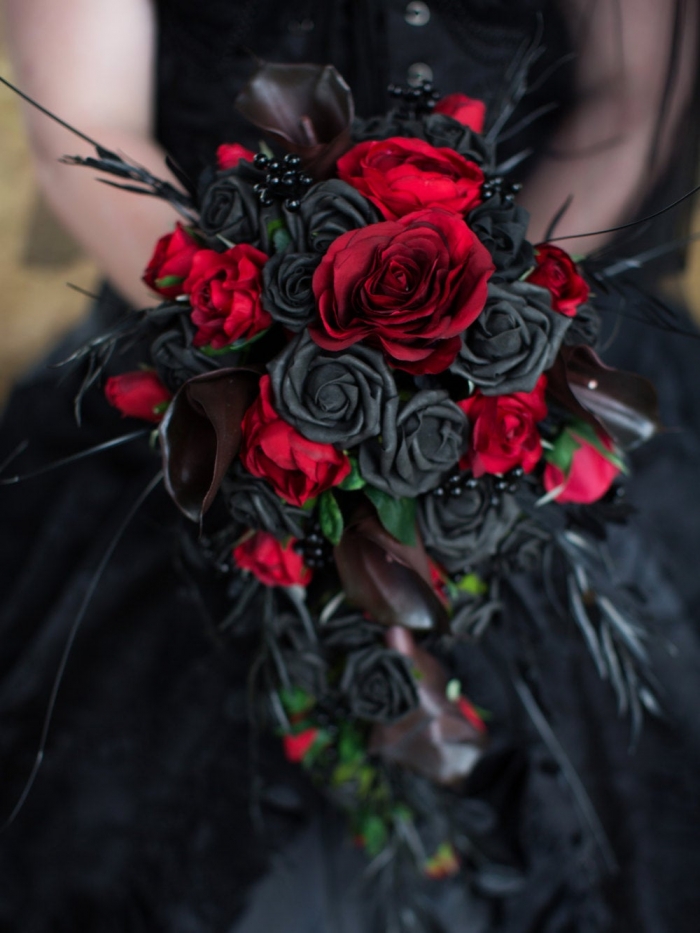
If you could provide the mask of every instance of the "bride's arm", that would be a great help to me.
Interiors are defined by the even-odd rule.
[[[155,36],[156,24],[152,2],[147,0],[4,0],[9,43],[18,85],[42,104],[105,146],[128,155],[160,177],[169,177],[160,150],[152,138],[154,98]],[[95,173],[88,169],[62,165],[56,160],[63,154],[94,154],[89,146],[35,110],[26,107],[26,120],[39,183],[56,214],[93,257],[116,287],[136,305],[154,304],[154,297],[139,280],[157,238],[174,225],[175,213],[168,205],[153,198],[119,192],[95,181]]]
[[[532,213],[534,241],[542,239],[550,221],[570,194],[573,198],[555,233],[562,235],[605,229],[632,217],[668,160],[672,145],[682,141],[680,121],[691,98],[697,68],[698,0],[566,0],[564,5],[577,53],[575,68],[577,101],[523,192],[521,201]],[[608,236],[563,241],[562,245],[574,253],[586,253],[603,244]],[[680,43],[672,63],[671,52],[676,7],[681,15]],[[669,100],[662,109],[665,84],[675,67]]]

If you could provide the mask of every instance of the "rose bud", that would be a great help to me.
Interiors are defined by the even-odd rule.
[[[450,117],[480,134],[483,130],[486,113],[486,106],[484,102],[467,96],[461,93],[453,93],[442,98],[437,101],[433,111]]]
[[[555,443],[553,450],[547,456],[548,461],[543,479],[545,489],[560,503],[571,503],[589,504],[598,500],[606,494],[615,479],[623,469],[624,465],[616,452],[614,444],[610,437],[601,431],[596,431],[587,424],[582,422],[565,430]]]
[[[291,762],[296,763],[301,763],[313,745],[318,735],[318,730],[312,727],[294,735],[286,733],[283,737],[284,750],[286,758]]]
[[[536,424],[547,416],[547,408],[544,398],[547,376],[541,375],[533,391],[529,393],[522,392],[501,396],[485,396],[478,392],[458,404],[472,423],[472,433],[469,451],[459,464],[462,469],[471,469],[477,478],[485,474],[502,474],[516,467],[521,467],[527,473],[532,471],[542,457],[542,444]]]
[[[352,186],[376,206],[387,220],[393,220],[428,207],[437,207],[463,215],[481,203],[481,188],[485,177],[478,166],[450,148],[444,147],[437,148],[422,140],[412,138],[392,137],[381,141],[372,140],[359,143],[337,161],[338,177]]]
[[[310,581],[312,573],[304,564],[302,556],[294,549],[295,539],[289,539],[284,544],[267,532],[259,531],[233,549],[233,559],[239,568],[249,571],[267,586],[306,586]]]
[[[143,276],[143,280],[148,287],[167,298],[174,298],[184,293],[183,284],[189,274],[194,256],[201,249],[196,241],[179,222],[175,231],[160,238]]]
[[[133,417],[156,423],[160,421],[173,395],[161,382],[157,374],[152,371],[133,371],[110,377],[105,384],[105,395],[108,402],[125,416]]]
[[[255,156],[254,153],[238,143],[226,144],[221,145],[217,148],[216,155],[217,166],[220,171],[226,171],[235,168],[241,160],[252,162]]]
[[[589,296],[589,288],[585,280],[580,276],[572,259],[564,250],[551,244],[545,243],[536,245],[535,252],[536,267],[527,278],[527,282],[548,289],[552,297],[552,306],[554,310],[570,317],[575,315],[577,307],[586,302]]]

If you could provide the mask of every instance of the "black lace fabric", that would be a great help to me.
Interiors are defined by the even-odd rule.
[[[251,627],[234,641],[223,638],[215,625],[227,609],[222,580],[192,561],[193,546],[182,547],[179,519],[162,489],[152,494],[125,534],[101,579],[69,660],[44,761],[23,810],[0,838],[0,929],[25,933],[278,933],[358,933],[424,931],[439,933],[694,933],[698,922],[700,730],[695,713],[700,675],[700,578],[697,572],[700,457],[699,340],[624,318],[608,327],[610,362],[644,374],[658,385],[667,432],[635,457],[629,496],[639,513],[609,541],[623,584],[645,593],[654,622],[649,645],[668,716],[648,722],[634,753],[609,685],[600,681],[575,628],[554,613],[543,580],[525,574],[511,581],[504,618],[481,641],[458,649],[454,671],[477,706],[489,711],[493,746],[471,814],[489,852],[514,872],[406,890],[400,874],[381,890],[364,885],[366,864],[347,839],[341,820],[284,757],[278,739],[259,735],[247,703],[248,676],[257,644]],[[157,459],[137,442],[0,492],[0,817],[10,812],[28,775],[61,652],[92,575],[129,507],[158,470]],[[159,4],[158,134],[164,146],[193,178],[223,140],[256,146],[258,136],[233,112],[231,101],[259,59],[333,61],[355,89],[360,113],[382,112],[386,80],[404,80],[403,3],[317,0],[162,0]],[[566,17],[553,4],[528,0],[431,0],[424,55],[440,88],[497,100],[507,70],[539,29],[546,53],[535,63],[535,92],[520,105],[523,116],[554,97],[560,108],[509,142],[509,153],[531,146],[541,151],[573,95]],[[78,381],[46,369],[28,376],[9,402],[0,431],[0,463],[28,437],[31,444],[21,463],[24,472],[128,430],[97,392],[86,403],[81,429],[74,424],[72,402]],[[557,756],[534,728],[522,696],[533,698],[583,785],[599,820],[602,837],[594,832]],[[106,291],[91,321],[54,352],[56,361],[125,309]]]

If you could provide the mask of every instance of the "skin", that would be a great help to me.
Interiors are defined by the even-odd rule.
[[[692,89],[696,52],[697,0],[688,0],[678,76],[655,164],[649,162],[668,62],[664,56],[670,45],[674,0],[567,0],[565,11],[579,47],[575,65],[579,101],[536,170],[520,200],[532,212],[531,240],[541,241],[549,223],[569,194],[573,199],[556,232],[563,235],[607,228],[629,218],[664,164]],[[161,177],[169,177],[162,151],[153,139],[156,20],[151,0],[5,0],[6,21],[17,81],[26,92],[106,146],[125,153]],[[132,196],[96,184],[90,170],[66,167],[56,161],[63,153],[91,155],[90,147],[27,106],[26,119],[38,180],[55,213],[97,262],[114,285],[137,307],[155,303],[155,298],[139,280],[157,238],[172,228],[177,216],[168,205],[151,198]],[[586,253],[605,243],[607,235],[564,241],[561,245],[576,253]],[[622,35],[622,50],[614,38]]]

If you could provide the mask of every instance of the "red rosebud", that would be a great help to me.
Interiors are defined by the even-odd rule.
[[[221,253],[211,250],[200,250],[194,258],[190,273],[182,289],[190,298],[193,322],[198,328],[192,343],[197,347],[208,345],[217,350],[242,339],[249,339],[272,324],[272,319],[261,303],[262,281],[262,269],[268,258],[266,254],[249,244],[239,244]]]
[[[621,471],[614,453],[614,444],[608,436],[601,432],[596,432],[598,444],[611,453],[611,457],[607,457],[596,445],[570,428],[567,432],[579,446],[574,450],[569,468],[566,473],[558,466],[553,463],[548,463],[545,469],[543,480],[546,492],[552,492],[560,487],[560,491],[554,497],[557,502],[564,503],[568,502],[590,504],[603,497]]]
[[[527,278],[528,282],[545,288],[551,292],[553,309],[567,316],[574,316],[579,305],[587,301],[589,294],[589,287],[585,280],[578,274],[576,266],[569,254],[560,248],[551,244],[545,243],[536,245],[535,252],[536,267]]]
[[[108,378],[105,387],[105,395],[108,402],[125,416],[138,418],[156,423],[161,420],[165,409],[172,398],[172,394],[161,382],[156,373],[152,371],[132,371]]]
[[[488,280],[494,269],[490,254],[460,217],[438,208],[414,213],[395,221],[374,224],[341,235],[330,246],[313,276],[313,288],[317,301],[320,320],[310,326],[309,331],[314,341],[325,349],[340,350],[362,340],[383,350],[389,362],[397,368],[416,374],[443,372],[454,360],[461,345],[460,335],[479,315],[485,305]]]
[[[225,171],[235,168],[241,160],[252,162],[255,156],[253,152],[238,143],[226,144],[219,145],[216,152],[217,166],[220,171]]]
[[[542,447],[537,425],[548,413],[544,398],[547,378],[542,374],[532,392],[498,396],[485,396],[478,392],[458,404],[473,424],[469,451],[459,464],[464,469],[471,469],[476,477],[486,474],[502,474],[520,465],[525,472],[531,472],[542,457]]]
[[[184,293],[183,284],[189,274],[194,256],[200,248],[196,240],[178,223],[175,231],[160,238],[143,276],[143,280],[148,287],[167,298],[174,298]]]
[[[274,408],[270,379],[267,375],[260,380],[260,394],[254,405],[248,409],[242,424],[243,440],[240,456],[242,463],[250,473],[268,481],[278,494],[290,504],[300,506],[307,500],[340,483],[351,471],[351,463],[347,456],[330,445],[308,440],[280,417]]]
[[[487,732],[485,724],[473,705],[464,697],[460,695],[456,701],[459,709],[464,718],[478,731],[484,734]]]
[[[430,207],[439,207],[455,213],[465,214],[481,202],[481,187],[485,178],[479,166],[449,148],[437,148],[420,139],[392,137],[384,140],[360,142],[337,161],[338,176],[377,206],[387,220],[395,220],[407,214]]]
[[[295,735],[285,734],[283,737],[285,755],[290,762],[301,763],[314,743],[318,734],[318,729],[311,727]]]
[[[290,539],[284,544],[267,532],[258,531],[235,548],[232,553],[238,567],[251,572],[266,586],[292,586],[296,585],[307,586],[313,573],[304,565],[302,556],[294,549],[295,539]]]
[[[467,96],[461,93],[454,93],[444,97],[437,101],[433,112],[443,114],[453,118],[458,122],[468,127],[477,133],[482,133],[484,125],[486,112],[486,106],[484,102]]]

